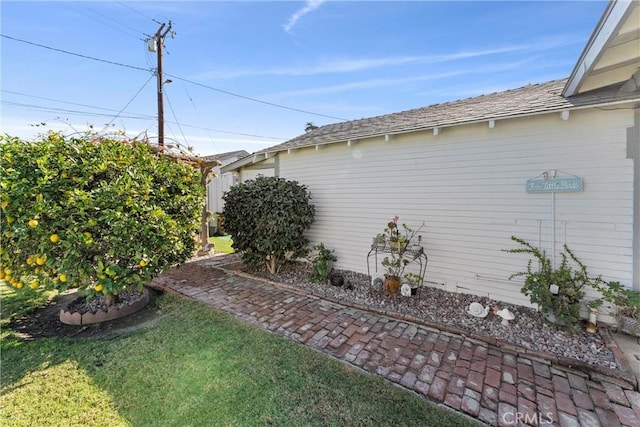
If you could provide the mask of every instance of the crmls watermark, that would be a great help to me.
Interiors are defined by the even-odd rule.
[[[553,413],[549,412],[545,413],[537,412],[533,413],[511,412],[507,412],[502,414],[501,418],[503,423],[507,425],[519,425],[520,423],[538,425],[540,426],[545,425],[549,425],[554,424]]]

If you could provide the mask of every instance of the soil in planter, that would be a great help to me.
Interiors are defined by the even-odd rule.
[[[119,293],[117,302],[110,306],[106,305],[104,296],[96,296],[90,299],[82,298],[71,304],[68,308],[70,312],[83,314],[88,313],[95,313],[99,311],[106,311],[110,309],[117,309],[133,303],[142,297],[142,292],[140,291],[124,290]]]

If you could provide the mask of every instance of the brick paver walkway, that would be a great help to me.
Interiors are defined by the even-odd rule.
[[[166,273],[155,280],[152,286],[166,291],[180,293],[263,328],[296,341],[416,392],[432,401],[443,404],[491,425],[627,426],[640,427],[640,395],[627,381],[602,375],[592,375],[553,364],[547,360],[520,354],[473,339],[329,302],[312,295],[250,279],[219,268],[220,259],[215,257],[195,262]]]

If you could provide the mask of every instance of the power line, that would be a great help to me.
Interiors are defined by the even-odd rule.
[[[242,95],[231,92],[206,85],[196,82],[177,76],[165,73],[167,76],[208,89],[228,95],[251,101],[256,102],[275,107],[289,110],[322,117],[340,120],[343,121],[348,121],[348,119],[313,112],[296,108],[273,103]]]
[[[113,117],[113,114],[75,110],[41,106],[37,105],[20,103],[2,100],[0,103],[1,104],[11,107],[16,107],[32,109],[38,111],[57,113],[64,113],[74,115],[104,117]],[[128,116],[121,115],[122,118],[141,120],[153,120],[156,118],[152,116],[135,115],[137,116],[126,115]]]
[[[210,86],[177,76],[166,73],[166,75],[185,82],[224,94],[274,107],[307,114],[344,121],[348,121],[349,119],[313,112],[283,105],[269,102],[228,91]],[[153,69],[145,69],[140,67],[128,65],[70,52],[65,50],[54,48],[25,40],[12,37],[2,34],[0,34],[2,37],[35,46],[71,55],[119,66],[145,71],[153,72]]]
[[[66,101],[50,98],[37,96],[8,90],[0,89],[0,92],[22,96],[37,99],[39,99],[56,102],[65,104],[74,105],[105,111],[117,112],[120,110],[101,107],[93,106],[85,104]],[[156,116],[145,115],[140,113],[134,113],[140,117],[155,118]]]
[[[124,7],[150,20],[155,23],[160,24],[158,25],[162,24],[158,21],[150,17],[131,7],[123,2],[119,1],[116,2],[118,3]]]
[[[252,134],[236,132],[228,131],[197,126],[193,125],[183,124],[184,127],[206,130],[219,133],[231,134],[235,135],[260,138],[267,139],[284,141],[290,138],[267,136]]]
[[[131,32],[126,31],[100,19],[74,7],[66,3],[63,3],[65,6],[70,8],[81,14],[102,24],[133,38],[144,41],[144,40],[137,35],[139,33],[143,34],[139,30],[122,23],[112,18],[86,6],[81,5],[79,6],[116,23],[126,28],[131,29],[136,32],[134,36]]]
[[[171,111],[175,121],[181,133],[186,145],[188,145],[188,143],[181,126],[178,120],[167,93],[163,92]]]
[[[153,70],[125,64],[107,60],[97,58],[85,55],[71,52],[61,49],[55,48],[21,39],[12,37],[4,34],[0,34],[1,37],[12,40],[31,45],[62,53],[83,58],[105,63],[116,65],[122,67],[144,71],[152,72]]]
[[[114,120],[118,118],[123,111],[128,107],[149,82],[154,76],[152,74],[143,85],[120,111],[106,126],[105,124],[105,128],[109,126]]]
[[[58,112],[74,115],[109,117],[113,117],[113,114],[66,109],[29,104],[20,103],[3,100],[0,103],[12,107],[19,107],[33,109],[38,111],[51,112],[57,113]],[[283,141],[289,138],[244,133],[206,127],[181,123],[182,127],[203,130],[211,132],[250,137],[273,140],[279,141]],[[2,90],[4,92],[12,93],[37,98],[75,105],[85,106],[89,108],[106,110],[107,111],[118,112],[119,110],[74,103],[49,98],[37,97],[21,93]],[[128,115],[121,115],[118,117],[138,120],[156,120],[157,116],[146,115],[139,113],[131,113]],[[175,123],[168,120],[167,123]]]
[[[186,87],[186,86],[183,85],[183,87],[187,96],[191,103],[199,119],[201,124],[204,126],[204,121],[191,96]],[[216,149],[218,152],[219,150],[216,143],[214,139],[209,131],[207,131],[207,133],[212,143]]]
[[[123,27],[133,31],[136,35],[137,37],[137,34],[144,34],[136,28],[133,27],[128,25],[100,12],[85,5],[80,4],[80,6],[113,22]]]

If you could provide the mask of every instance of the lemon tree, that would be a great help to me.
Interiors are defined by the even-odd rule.
[[[0,230],[0,278],[16,288],[54,287],[60,289],[77,288],[87,295],[117,295],[120,290],[141,286],[172,265],[183,262],[196,250],[193,235],[198,229],[204,202],[204,189],[200,184],[200,172],[192,167],[157,153],[146,143],[84,137],[69,138],[57,133],[51,133],[34,142],[27,142],[11,136],[0,136]]]

